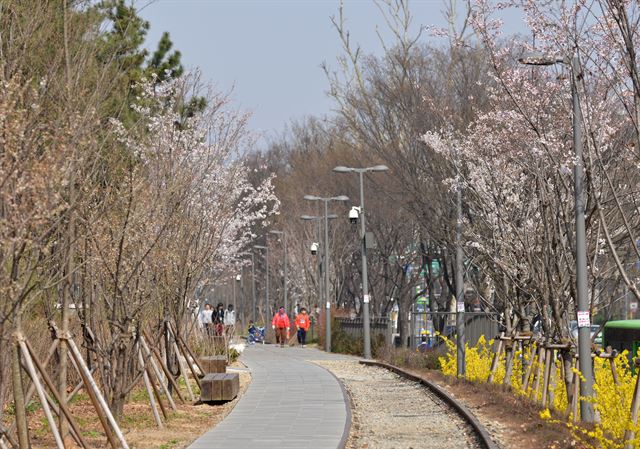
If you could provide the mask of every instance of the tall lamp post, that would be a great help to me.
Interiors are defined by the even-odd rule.
[[[371,350],[370,323],[369,304],[370,300],[368,290],[368,278],[366,249],[367,251],[366,236],[364,198],[364,185],[363,178],[365,172],[378,172],[387,171],[388,167],[384,165],[375,165],[377,166],[362,168],[354,168],[342,166],[338,166],[333,169],[334,172],[343,173],[357,173],[359,176],[360,198],[360,204],[359,208],[360,222],[361,255],[362,259],[362,282],[363,304],[363,323],[364,345],[364,359],[371,359],[372,355]]]
[[[322,267],[322,249],[325,244],[321,245],[313,243],[311,248],[312,254],[316,256],[316,252],[319,253],[318,256],[318,304],[322,304],[322,278],[323,274]],[[324,219],[324,216],[317,216],[303,215],[299,218],[306,221],[318,221],[317,237],[319,243],[322,238],[321,224]],[[338,218],[338,216],[334,214],[330,214],[327,218],[329,220]]]
[[[288,303],[287,280],[287,247],[286,234],[284,231],[272,230],[271,229],[270,234],[281,235],[283,240],[283,245],[284,257],[283,264],[284,278],[283,285],[284,307],[287,314],[289,313]]]
[[[325,265],[324,269],[325,273],[325,285],[326,307],[325,325],[326,331],[325,336],[326,340],[325,348],[326,352],[331,352],[331,334],[330,311],[331,306],[329,280],[330,256],[330,252],[328,230],[328,203],[331,201],[347,201],[350,199],[346,196],[342,195],[334,197],[320,197],[312,195],[305,195],[303,199],[311,201],[321,201],[324,203],[325,241],[325,247],[324,251],[325,259]]]
[[[266,300],[264,312],[265,327],[269,317],[267,312],[268,310],[269,300],[269,250],[268,246],[258,245],[254,245],[253,248],[261,250],[265,250],[266,268]]]
[[[584,188],[583,156],[582,145],[582,119],[578,89],[578,83],[581,69],[577,55],[570,57],[564,56],[550,56],[539,53],[529,53],[518,59],[521,64],[543,66],[562,64],[569,66],[571,73],[571,86],[573,113],[573,143],[576,161],[574,171],[575,218],[576,238],[576,263],[578,342],[579,367],[581,374],[581,381],[580,396],[588,399],[580,401],[580,410],[582,420],[590,423],[595,421],[595,414],[591,403],[588,398],[593,397],[593,384],[594,380],[591,356],[591,346],[589,306],[587,275],[587,261]]]
[[[252,314],[251,312],[252,320],[256,324],[256,294],[255,271],[255,255],[253,250],[251,251],[252,271]]]

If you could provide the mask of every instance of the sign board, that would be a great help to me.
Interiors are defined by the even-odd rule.
[[[629,305],[630,310],[634,311],[638,309],[638,303],[634,301],[635,302],[630,302]]]
[[[363,300],[364,303],[369,303],[370,301],[370,295],[364,295]]]
[[[326,308],[329,309],[330,309],[331,305],[331,304],[328,300],[326,303]]]
[[[590,327],[591,323],[590,322],[590,316],[589,311],[578,311],[577,314],[578,328],[585,327]]]
[[[463,301],[459,302],[457,302],[457,312],[464,312],[465,310],[465,305]]]

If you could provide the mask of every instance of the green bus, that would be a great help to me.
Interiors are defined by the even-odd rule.
[[[640,318],[633,320],[627,320],[609,321],[605,324],[603,337],[604,347],[611,346],[611,348],[621,352],[625,349],[629,351],[629,356],[630,360],[638,355],[638,350],[640,347]]]

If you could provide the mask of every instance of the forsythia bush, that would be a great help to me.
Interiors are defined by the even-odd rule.
[[[616,357],[615,362],[618,384],[615,384],[609,360],[596,358],[594,363],[595,393],[594,405],[600,420],[591,432],[572,423],[571,417],[563,420],[554,420],[548,408],[539,413],[542,418],[562,423],[569,427],[576,438],[586,444],[595,441],[601,449],[621,449],[625,447],[624,435],[626,430],[632,428],[630,412],[636,378],[631,372],[626,351]],[[492,348],[494,342],[481,337],[475,346],[466,345],[466,379],[473,382],[488,382],[494,354]],[[523,378],[532,357],[521,351],[515,351],[511,379],[512,390],[517,394],[533,398],[533,375],[539,368],[536,360],[531,371],[532,375],[526,392],[523,387]],[[551,394],[548,399],[550,407],[564,414],[568,408],[567,394],[562,372],[560,360],[555,360],[554,374],[550,380]],[[442,372],[446,375],[455,376],[457,372],[455,343],[441,336],[447,347],[447,353],[439,359]],[[503,384],[506,372],[505,367],[506,357],[504,351],[500,357],[493,382],[497,384]],[[640,424],[634,428],[636,438],[632,441],[633,447],[640,447]],[[536,401],[540,401],[542,393],[542,379],[535,394]]]

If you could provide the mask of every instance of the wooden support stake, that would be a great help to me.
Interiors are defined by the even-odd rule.
[[[182,403],[186,402],[180,391],[179,387],[170,371],[166,366],[162,357],[157,351],[156,348],[149,348],[144,337],[141,335],[141,341],[146,352],[149,354],[153,353],[161,367],[167,378],[174,388],[175,391]],[[168,398],[172,398],[168,391],[163,384],[163,388]],[[153,363],[153,366],[157,369],[156,363]],[[159,381],[162,377],[157,374]],[[170,399],[170,402],[173,402],[173,399]],[[173,406],[174,410],[176,409],[174,404]]]
[[[504,344],[502,338],[504,334],[502,332],[498,343],[498,347],[493,359],[492,362],[490,373],[488,380],[488,383],[493,383],[502,350],[502,348]]]
[[[154,395],[154,391],[152,389],[150,380],[148,375],[146,366],[143,359],[139,345],[136,352],[137,352],[139,362],[143,370],[143,378],[149,399],[153,415],[157,425],[160,428],[164,428],[164,426],[158,412]]]
[[[195,363],[199,370],[203,377],[205,374],[204,370],[198,359],[193,353],[181,335],[176,332],[174,332],[178,339],[186,351],[187,351],[193,362],[191,363]]]
[[[554,357],[553,350],[551,350],[552,355],[550,363],[549,382],[549,391],[548,396],[549,400],[550,408],[554,406],[555,389],[556,383],[556,373],[557,369],[556,364],[556,358]]]
[[[24,346],[29,353],[31,358],[41,375],[45,383],[57,402],[59,409],[65,416],[69,422],[71,428],[75,434],[74,438],[84,448],[88,449],[88,446],[82,436],[81,431],[66,403],[62,399],[54,384],[43,366],[39,361],[31,345],[28,340],[24,340],[21,344],[21,348]]]
[[[193,377],[197,384],[199,389],[201,390],[202,386],[198,375],[193,365],[194,364],[189,361],[189,354],[185,352],[184,348],[180,345],[178,340],[178,344],[177,347],[179,351],[178,354],[179,356],[181,353],[184,358],[186,363],[190,370],[193,376]],[[202,369],[200,372],[203,373]]]
[[[179,349],[174,339],[173,344],[173,348],[176,354],[177,359],[180,372],[185,381],[185,382],[191,401],[195,401],[195,397],[192,390],[187,374],[186,368],[184,366]]]
[[[615,385],[618,386],[619,384],[619,377],[618,379],[617,371],[614,358],[609,358],[609,361],[613,379]]]
[[[511,378],[513,370],[513,366],[515,355],[515,348],[513,344],[505,343],[505,353],[506,357],[505,364],[505,377],[503,381],[503,385],[507,387],[511,386]]]
[[[624,436],[625,444],[625,449],[632,449],[633,447],[632,441],[635,437],[635,433],[633,429],[637,426],[638,420],[638,415],[640,407],[640,373],[636,377],[636,383],[632,399],[631,410],[631,429],[626,431]]]
[[[108,425],[104,428],[107,435],[113,448],[117,449],[117,443],[112,441],[114,432],[123,449],[130,449],[122,433],[98,387],[90,373],[78,349],[73,340],[65,336],[64,340],[71,350],[70,353],[75,362],[74,365],[78,370],[85,383],[88,392],[91,391],[90,395],[95,402],[94,405],[96,412],[99,416],[103,415],[101,419],[105,418],[113,431],[113,433],[109,430]]]
[[[545,409],[547,402],[548,390],[549,384],[550,368],[552,360],[552,350],[545,349],[545,361],[543,382],[543,386],[541,402],[541,406]]]
[[[529,386],[531,376],[536,359],[536,348],[534,345],[530,345],[528,357],[529,361],[526,372],[524,376],[523,383],[523,391],[526,393]]]
[[[81,391],[84,385],[83,381],[81,380],[74,388],[68,397],[68,402],[72,401],[75,396]],[[92,377],[95,371],[95,367],[90,370]]]
[[[537,367],[535,376],[534,385],[532,391],[532,398],[536,403],[538,400],[538,392],[540,383],[540,379],[542,376],[543,368],[543,364],[545,361],[545,356],[546,352],[544,348],[542,342],[538,348]]]
[[[59,449],[65,449],[65,447],[56,422],[53,416],[43,387],[39,379],[32,360],[24,342],[24,337],[21,335],[18,336],[18,343],[27,368],[28,373],[36,389],[37,394],[39,398],[42,409],[48,422],[56,444]]]

